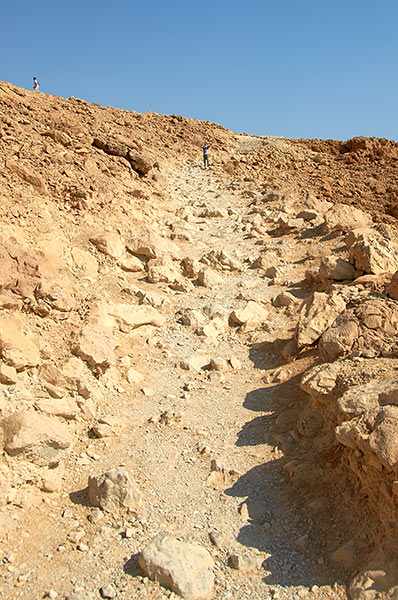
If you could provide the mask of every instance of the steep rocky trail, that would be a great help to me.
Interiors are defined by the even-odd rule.
[[[249,235],[254,215],[249,206],[257,194],[247,185],[225,187],[224,179],[194,164],[173,172],[169,195],[183,202],[168,226],[177,231],[188,223],[190,259],[220,251],[235,260],[239,269],[222,271],[215,285],[195,286],[186,291],[162,290],[176,304],[165,326],[142,347],[139,367],[144,379],[134,398],[124,395],[122,386],[116,394],[111,386],[106,408],[129,424],[125,433],[116,438],[93,439],[71,454],[65,488],[69,493],[59,499],[47,498],[45,510],[35,507],[36,521],[42,522],[46,540],[38,539],[33,527],[26,523],[26,537],[14,542],[23,562],[5,559],[5,597],[32,598],[52,589],[61,596],[73,593],[95,599],[100,588],[111,583],[120,598],[170,598],[170,593],[143,577],[137,565],[138,552],[158,533],[167,532],[183,540],[198,543],[209,550],[215,560],[215,598],[247,599],[270,597],[291,600],[298,598],[344,598],[343,586],[335,586],[336,575],[324,561],[322,540],[310,541],[315,519],[309,510],[296,504],[284,468],[283,453],[273,442],[275,417],[286,401],[264,385],[264,376],[278,365],[277,355],[263,353],[262,341],[287,337],[295,324],[285,314],[269,313],[271,335],[227,325],[230,312],[253,299],[268,303],[284,286],[267,286],[267,279],[251,266],[258,253],[258,237]],[[88,476],[119,465],[130,469],[139,485],[145,502],[138,517],[129,519],[103,514],[97,524],[86,520],[92,514],[85,493]],[[302,258],[293,239],[277,239],[271,244],[279,250],[280,258],[297,278],[291,258]],[[198,334],[201,323],[196,323],[199,314],[224,320],[220,331]],[[249,557],[250,569],[236,570],[230,566],[230,556]],[[210,359],[223,359],[217,369],[208,369]],[[146,289],[155,287],[137,279],[136,284]],[[31,555],[36,547],[40,561]]]

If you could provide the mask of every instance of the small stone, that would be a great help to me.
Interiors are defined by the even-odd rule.
[[[239,370],[241,367],[241,363],[237,357],[233,356],[231,358],[230,356],[229,362],[233,370]]]
[[[78,543],[77,549],[82,552],[86,552],[90,549],[89,548],[86,544],[82,543],[80,543],[79,545]]]
[[[98,522],[102,519],[104,515],[102,511],[98,508],[93,508],[89,515],[87,517],[90,522],[94,524]]]
[[[244,571],[249,570],[256,569],[260,568],[263,561],[261,558],[255,556],[244,554],[246,555],[238,555],[234,554],[229,557],[229,562],[232,567],[238,570]]]
[[[219,548],[221,547],[223,540],[223,538],[221,534],[215,531],[213,531],[209,533],[209,537],[213,545]]]
[[[51,600],[55,600],[58,596],[58,594],[55,590],[51,589],[47,594],[47,597]]]
[[[109,585],[103,586],[100,590],[101,596],[104,598],[114,598],[117,596],[117,592],[112,584],[107,584]]]

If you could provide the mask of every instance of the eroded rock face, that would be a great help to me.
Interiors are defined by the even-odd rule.
[[[64,456],[64,451],[72,445],[73,438],[67,426],[53,417],[39,414],[33,411],[22,411],[2,420],[0,424],[4,433],[4,449],[11,456],[15,456],[19,455],[30,461],[42,465],[52,464]]]
[[[214,578],[212,571],[213,561],[208,551],[200,546],[181,542],[169,535],[159,535],[143,549],[139,559],[139,564],[146,574],[152,579],[186,599],[197,600],[210,598],[213,592]]]
[[[392,300],[368,299],[354,308],[348,309],[341,313],[321,337],[319,345],[320,354],[323,360],[332,361],[338,357],[354,352],[374,356],[398,356],[398,341],[396,337],[398,330],[398,304]]]
[[[141,494],[137,485],[126,470],[119,468],[115,468],[96,476],[90,476],[88,484],[88,495],[90,503],[94,506],[99,507],[109,512],[124,510],[133,511],[137,511],[141,504]]]

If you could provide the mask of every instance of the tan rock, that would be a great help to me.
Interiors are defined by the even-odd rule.
[[[97,235],[90,238],[90,242],[94,244],[101,252],[113,258],[117,259],[121,259],[124,254],[125,248],[119,234],[110,232]]]
[[[39,349],[34,341],[33,336],[24,333],[21,321],[14,319],[0,319],[0,349],[3,360],[8,366],[14,367],[17,371],[21,371],[27,368],[36,366],[39,363],[40,357]]]
[[[352,206],[341,204],[333,204],[331,208],[326,212],[323,227],[324,233],[329,233],[337,231],[345,232],[358,227],[369,227],[372,223],[372,219],[370,215]]]
[[[128,251],[133,255],[140,256],[150,259],[158,258],[166,256],[176,259],[181,258],[181,253],[179,247],[169,239],[161,236],[155,233],[149,233],[145,235],[129,241],[126,246]]]
[[[376,231],[363,231],[359,230],[356,234],[354,230],[351,237],[347,236],[347,245],[349,245],[349,252],[355,265],[356,269],[371,274],[380,274],[384,272],[395,272],[398,259],[398,247],[391,240],[384,238],[381,234]]]
[[[19,163],[12,159],[6,159],[6,167],[11,171],[16,174],[19,178],[28,183],[37,190],[40,194],[45,195],[47,194],[46,186],[42,178],[38,174],[34,174],[24,166],[20,165]]]
[[[374,356],[398,356],[398,344],[397,340],[398,326],[398,307],[395,301],[391,300],[370,297],[359,303],[353,308],[343,311],[322,335],[319,345],[320,354],[323,360],[331,361],[342,355],[352,352]]]
[[[102,327],[99,325],[87,325],[78,336],[76,341],[72,347],[72,351],[78,356],[87,362],[91,366],[100,366],[106,368],[115,363],[115,357],[114,350],[117,344],[112,332],[109,328]]]
[[[171,590],[183,598],[190,600],[210,599],[213,593],[214,577],[212,571],[214,562],[207,550],[197,545],[184,543],[169,535],[157,535],[143,550],[139,559],[140,566],[150,579],[157,581],[163,586]]]
[[[243,325],[251,321],[255,321],[257,323],[266,323],[269,319],[269,309],[263,305],[253,301],[249,301],[242,309],[236,309],[231,313],[230,318],[232,322],[238,325]]]
[[[144,379],[144,375],[133,368],[129,368],[126,375],[127,381],[131,384],[137,384],[141,383]]]
[[[160,327],[164,325],[166,320],[164,316],[155,308],[151,306],[127,304],[110,304],[107,308],[108,314],[115,319],[116,324],[126,326],[132,329],[146,325],[151,325],[156,327]]]
[[[76,401],[69,397],[70,398],[52,399],[39,399],[35,400],[35,405],[39,411],[46,414],[65,418],[66,419],[74,419],[80,413],[80,409]]]
[[[147,264],[147,275],[149,283],[163,283],[172,284],[181,282],[183,278],[182,274],[178,266],[168,257],[163,257],[151,260]]]
[[[334,280],[338,281],[351,280],[355,278],[356,274],[354,266],[348,261],[334,255],[330,255],[322,258],[320,269],[320,275],[325,278]]]
[[[73,439],[68,427],[54,417],[39,414],[33,411],[22,411],[2,420],[0,424],[4,433],[4,449],[11,456],[21,455],[26,459],[39,464],[48,464],[59,460],[62,456],[64,451],[72,445]]]
[[[13,367],[3,364],[5,363],[0,363],[0,383],[8,385],[11,385],[16,383],[18,378],[16,369]]]
[[[205,367],[209,365],[210,358],[206,355],[199,354],[195,354],[185,360],[181,360],[181,367],[186,370],[190,370],[199,371]]]
[[[398,298],[398,271],[395,271],[392,277],[391,282],[388,289],[388,294],[390,298],[397,300]]]
[[[229,368],[228,362],[227,360],[222,358],[217,357],[215,358],[211,358],[210,363],[210,368],[216,371],[221,371],[219,372],[227,371]]]
[[[223,283],[223,277],[213,270],[209,268],[206,268],[199,271],[198,276],[198,280],[199,284],[205,287],[210,288],[217,287]]]
[[[123,270],[129,272],[141,272],[145,270],[144,264],[138,257],[131,255],[123,257],[120,261],[120,265]]]
[[[118,467],[96,476],[90,476],[88,484],[88,495],[90,504],[111,513],[122,510],[133,511],[137,511],[141,504],[141,495],[138,486],[125,469]]]
[[[82,279],[86,279],[90,281],[96,281],[98,277],[98,264],[96,259],[93,255],[86,251],[76,247],[71,249],[71,255],[73,259],[77,273]]]
[[[322,334],[345,308],[345,303],[341,296],[334,294],[332,296],[319,292],[314,292],[304,301],[300,310],[299,321],[296,333],[297,345],[299,349],[312,344],[318,340]]]

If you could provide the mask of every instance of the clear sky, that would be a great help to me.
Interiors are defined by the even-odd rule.
[[[212,0],[204,2],[199,0],[106,0],[1,0],[0,79],[31,89],[33,75],[38,78],[42,92],[68,97],[73,96],[104,105],[142,112],[173,113],[218,123],[237,132],[294,137],[347,139],[357,135],[384,137],[398,140],[397,98],[398,94],[398,0]]]

